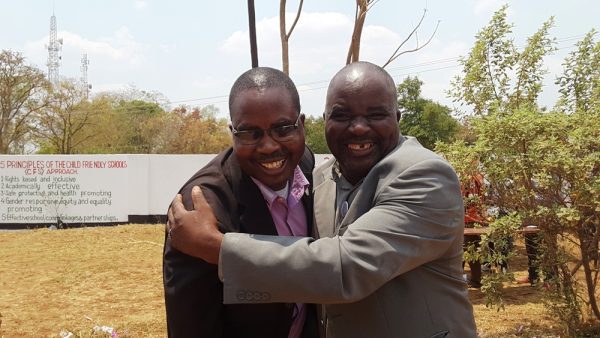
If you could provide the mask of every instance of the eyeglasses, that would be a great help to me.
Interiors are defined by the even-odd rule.
[[[253,145],[258,143],[263,137],[266,131],[266,133],[277,142],[287,142],[292,140],[299,126],[300,116],[303,114],[299,114],[294,124],[287,125],[275,127],[270,128],[265,130],[259,129],[238,130],[231,126],[230,127],[233,136],[237,137],[241,144],[246,145]]]

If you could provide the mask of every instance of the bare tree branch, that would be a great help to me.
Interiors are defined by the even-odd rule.
[[[301,12],[303,4],[303,0],[300,0],[299,6],[297,12],[295,19],[286,36],[286,39],[289,40],[289,38],[291,35],[299,19]]]
[[[360,45],[362,31],[366,17],[367,13],[378,0],[356,0],[356,7],[354,28],[350,45],[347,56],[346,64],[354,62],[359,61]]]
[[[418,22],[408,36],[403,40],[392,54],[388,60],[381,68],[384,68],[400,56],[409,53],[417,51],[423,48],[429,44],[432,40],[436,33],[439,27],[440,21],[438,20],[434,31],[428,39],[423,45],[420,45],[418,39],[418,30],[422,23],[426,15],[427,9],[423,9],[423,13]],[[412,49],[399,52],[400,50],[414,35],[417,41],[416,47]]]
[[[289,75],[289,39],[299,19],[301,12],[303,4],[303,0],[300,0],[299,6],[296,15],[295,19],[293,23],[288,32],[286,32],[286,15],[285,11],[286,5],[286,0],[280,0],[279,16],[280,22],[280,38],[282,49],[282,70],[284,73]]]

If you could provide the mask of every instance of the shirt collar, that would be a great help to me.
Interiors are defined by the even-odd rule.
[[[299,202],[304,194],[308,191],[309,182],[303,173],[299,166],[296,166],[293,173],[292,177],[288,183],[289,190],[287,198],[287,205],[292,206]],[[258,180],[253,177],[251,177],[256,184],[259,188],[264,198],[269,206],[278,198],[278,195],[270,188]]]
[[[355,189],[361,185],[364,180],[364,177],[362,178],[354,185],[347,181],[341,172],[339,162],[336,160],[332,167],[332,177],[335,182],[336,182],[337,186],[343,190],[351,190]]]

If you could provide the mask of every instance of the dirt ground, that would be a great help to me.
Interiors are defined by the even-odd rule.
[[[0,233],[0,337],[58,337],[61,331],[71,332],[80,337],[101,336],[108,334],[94,333],[94,326],[108,326],[118,333],[118,337],[165,337],[166,328],[164,310],[162,279],[162,257],[163,225],[123,225],[119,226],[52,230],[43,229]],[[559,323],[546,313],[538,290],[527,285],[511,284],[506,289],[506,309],[501,310],[486,308],[481,292],[475,288],[469,290],[474,309],[480,337],[560,337],[562,330]],[[518,277],[526,274],[526,259],[523,252],[509,265]]]

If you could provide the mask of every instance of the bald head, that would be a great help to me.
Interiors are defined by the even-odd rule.
[[[400,116],[397,104],[397,94],[395,85],[390,75],[380,67],[367,62],[357,62],[344,67],[333,77],[328,88],[325,110],[325,130],[327,143],[332,153],[336,158],[340,166],[341,173],[350,183],[355,184],[363,178],[379,161],[393,150],[398,144],[400,135],[398,125]]]
[[[390,95],[390,99],[393,99],[393,105],[397,105],[397,90],[393,79],[386,70],[381,67],[369,62],[360,61],[346,65],[346,66],[336,73],[330,82],[327,93],[327,100],[330,100],[331,96],[335,95],[335,89],[342,84],[359,89],[364,88],[366,79],[376,78],[383,83],[386,90]]]

